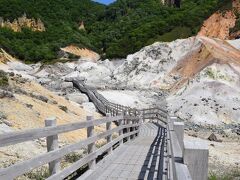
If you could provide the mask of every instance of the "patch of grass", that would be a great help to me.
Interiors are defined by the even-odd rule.
[[[209,180],[236,180],[240,179],[240,170],[236,169],[232,170],[231,172],[223,174],[219,174],[212,172],[210,172],[208,179]]]
[[[49,167],[44,167],[46,166],[42,167],[32,171],[32,172],[27,173],[22,176],[18,177],[16,180],[30,179],[33,180],[43,180],[50,176],[50,174],[48,168]]]
[[[210,69],[207,69],[206,74],[207,76],[213,79],[215,78],[214,72]]]
[[[219,11],[223,13],[225,13],[227,11],[232,10],[233,6],[232,5],[232,1],[229,1],[225,0],[225,2],[223,6],[219,8]]]
[[[160,41],[169,42],[179,38],[182,38],[180,39],[186,38],[192,35],[192,32],[190,28],[186,27],[177,27],[175,28],[171,31],[164,34],[163,35],[158,37],[159,42]]]
[[[7,119],[6,115],[2,112],[0,110],[0,120],[3,119]]]
[[[64,159],[65,161],[69,163],[73,163],[80,159],[81,157],[82,159],[82,154],[77,153],[73,152],[74,153],[71,153],[65,156]]]
[[[9,85],[8,81],[8,77],[7,73],[3,72],[5,71],[0,70],[0,87],[5,87]]]
[[[230,29],[230,33],[232,33],[236,32],[240,30],[240,16],[236,21],[235,27],[234,27]]]
[[[59,109],[64,110],[62,111],[67,112],[68,110],[69,109],[65,106],[59,105]]]

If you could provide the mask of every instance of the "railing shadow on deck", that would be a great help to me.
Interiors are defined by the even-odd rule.
[[[154,179],[154,174],[157,173],[157,175],[156,179],[161,180],[163,179],[164,172],[163,165],[164,153],[164,149],[166,146],[165,140],[166,134],[166,128],[157,123],[154,123],[158,128],[157,134],[154,140],[151,145],[141,170],[139,175],[138,178],[139,180],[148,179]],[[148,171],[148,173],[147,177],[145,177],[147,173]],[[156,171],[156,166],[158,167],[157,169]],[[159,161],[156,160],[159,158]]]

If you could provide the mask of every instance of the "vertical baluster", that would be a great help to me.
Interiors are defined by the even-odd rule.
[[[87,138],[92,137],[94,134],[94,126],[91,126],[87,128]],[[88,154],[93,153],[95,150],[95,142],[94,142],[88,145]],[[96,162],[95,158],[94,160],[90,161],[88,164],[90,169],[94,169]],[[93,116],[87,116],[87,121],[93,121],[94,117],[93,119]]]
[[[47,151],[49,152],[55,150],[59,148],[58,145],[58,135],[51,135],[53,136],[48,136],[46,140],[47,144]],[[60,159],[56,159],[58,160],[55,160],[49,163],[49,171],[51,175],[58,173],[60,170]],[[47,118],[45,121],[45,126],[47,127],[52,126],[56,126],[56,118]]]
[[[122,120],[122,118],[118,120],[119,126],[120,127],[122,127],[123,118]],[[123,129],[119,130],[119,135],[120,137],[123,133]],[[119,141],[119,145],[122,145],[123,143],[123,139],[122,139]],[[122,112],[120,115],[120,113],[117,115],[121,116],[122,115],[123,116]]]
[[[106,130],[109,131],[112,129],[112,122],[107,122],[106,125]],[[112,134],[108,136],[107,136],[106,140],[107,138],[107,143],[110,143],[112,140]],[[112,145],[108,150],[108,154],[111,154],[112,152]],[[106,116],[108,118],[110,118],[110,114],[108,112]]]
[[[128,116],[128,111],[124,111],[124,118],[125,116],[124,120],[126,125],[129,125],[129,120],[125,117]],[[129,133],[130,132],[130,128],[126,128],[126,133]],[[129,141],[129,138],[131,137],[127,136],[126,139],[126,141]]]

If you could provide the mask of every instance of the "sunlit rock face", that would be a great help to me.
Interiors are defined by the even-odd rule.
[[[28,28],[32,30],[33,31],[37,31],[42,32],[46,30],[44,24],[41,20],[42,19],[27,18],[26,14],[23,15],[23,16],[16,19],[15,19],[11,22],[8,20],[4,20],[1,16],[0,19],[0,27],[6,27],[11,29],[15,32],[21,32],[22,28]]]

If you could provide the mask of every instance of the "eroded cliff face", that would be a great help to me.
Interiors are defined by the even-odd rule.
[[[233,39],[237,38],[240,34],[240,31],[237,31],[231,32],[231,29],[235,27],[237,19],[237,14],[240,13],[240,4],[239,0],[233,0],[232,3],[232,9],[224,12],[221,12],[219,11],[215,13],[206,20],[203,25],[198,35],[205,36],[212,38],[217,38],[225,40],[228,39]]]
[[[95,62],[100,59],[100,55],[93,51],[86,48],[80,48],[74,45],[70,45],[68,46],[67,46],[63,48],[61,48],[62,51],[68,53],[72,54],[78,57],[83,60],[86,60]]]
[[[236,18],[236,17],[233,11],[228,11],[224,14],[220,13],[222,12],[217,12],[213,14],[210,18],[205,21],[198,35],[207,36],[207,37],[225,39],[229,39],[230,35],[230,29],[234,27],[235,26]]]
[[[45,27],[41,19],[37,19],[37,20],[33,18],[28,19],[25,13],[23,16],[18,18],[19,19],[14,19],[13,23],[8,20],[5,21],[1,16],[0,19],[0,27],[6,27],[11,29],[15,32],[21,32],[22,28],[29,28],[33,31],[38,31],[42,32],[45,31]]]
[[[4,64],[10,61],[15,61],[15,58],[13,57],[1,48],[0,49],[0,64]]]

